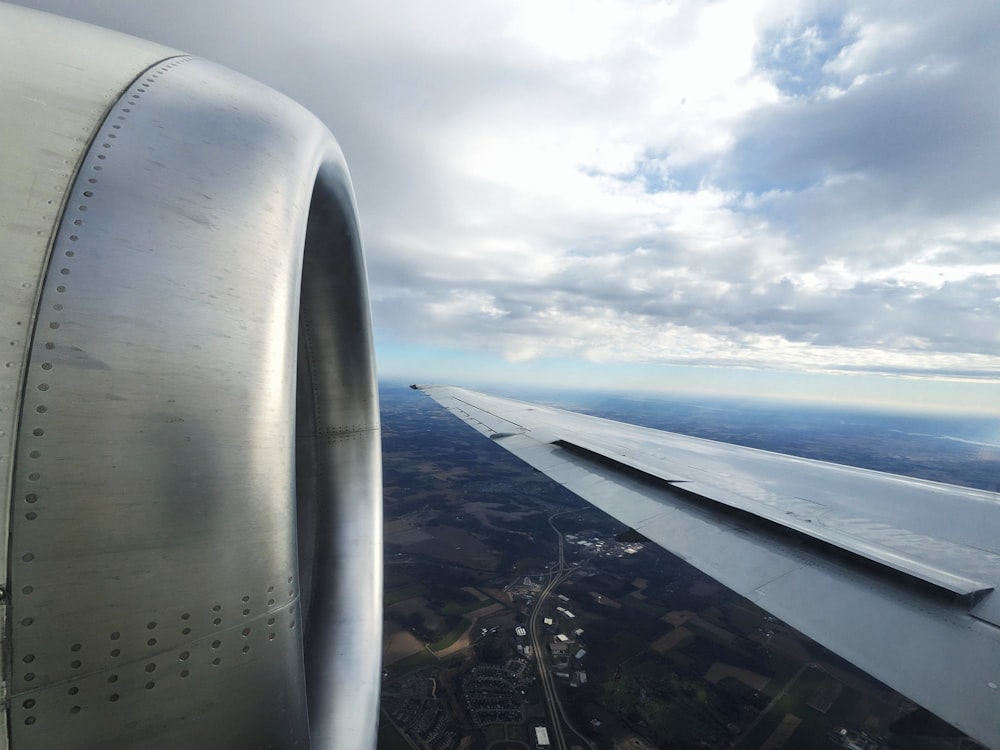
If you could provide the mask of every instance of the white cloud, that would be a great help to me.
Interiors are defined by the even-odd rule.
[[[244,4],[181,2],[136,10],[131,4],[37,0],[35,5],[59,9],[212,57],[276,86],[316,111],[338,136],[352,166],[366,239],[379,340],[462,347],[522,362],[542,357],[766,367],[805,371],[865,371],[1000,379],[996,312],[1000,298],[1000,153],[1000,102],[992,94],[1000,81],[992,51],[1000,7],[922,2],[915,6],[845,2],[555,0],[546,3],[438,0],[417,4],[301,1],[252,11]]]

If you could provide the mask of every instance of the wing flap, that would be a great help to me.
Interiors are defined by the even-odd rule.
[[[830,515],[820,521],[821,511],[816,505],[802,498],[785,498],[780,506],[764,504],[716,485],[682,479],[673,472],[661,470],[649,462],[618,455],[592,443],[587,446],[579,438],[573,441],[559,440],[556,444],[578,454],[583,452],[583,461],[590,454],[674,486],[665,490],[685,493],[691,500],[711,501],[746,514],[755,522],[771,524],[851,554],[959,596],[975,599],[993,589],[992,584],[897,551],[880,541],[881,530],[861,523],[850,524]],[[924,540],[909,540],[911,549]]]
[[[1000,747],[1000,601],[992,590],[1000,577],[1000,557],[995,529],[1000,528],[1000,501],[995,494],[720,444],[452,388],[421,387],[429,395],[504,448],[632,528],[933,711],[980,741]]]

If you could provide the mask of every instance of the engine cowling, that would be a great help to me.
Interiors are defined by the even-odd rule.
[[[0,398],[0,434],[10,510],[4,663],[10,747],[34,747],[373,747],[377,722],[381,611],[381,496],[378,411],[363,253],[349,173],[336,141],[316,118],[281,95],[222,67],[147,43],[24,9],[1,7],[4,162],[0,198],[5,275],[2,299],[6,354]]]

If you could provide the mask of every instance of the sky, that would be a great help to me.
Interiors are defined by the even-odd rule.
[[[492,382],[629,390],[784,397],[889,407],[1000,413],[1000,97],[999,3],[726,0],[664,2],[609,0],[421,0],[292,0],[280,3],[174,0],[169,5],[118,0],[33,0],[24,4],[132,33],[214,60],[271,85],[311,109],[334,132],[350,164],[364,234],[380,376],[416,381],[488,386]]]

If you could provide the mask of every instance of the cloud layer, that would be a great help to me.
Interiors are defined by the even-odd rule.
[[[998,305],[1000,301],[1000,99],[995,34],[1000,8],[985,4],[813,2],[554,0],[550,2],[302,2],[253,10],[244,3],[178,1],[167,7],[39,0],[34,5],[116,27],[218,60],[281,89],[316,112],[337,135],[351,165],[365,232],[378,342],[464,349],[522,362],[549,356],[567,360],[732,365],[804,371],[873,372],[1000,380]]]

